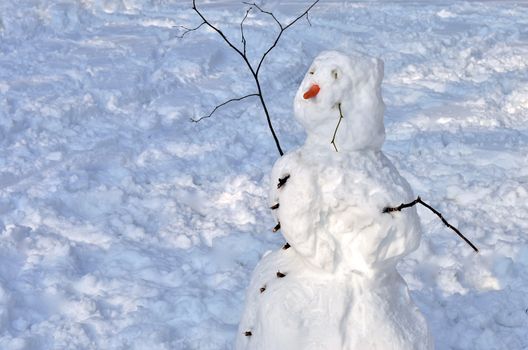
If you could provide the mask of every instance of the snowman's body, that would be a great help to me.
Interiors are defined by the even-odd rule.
[[[407,286],[396,270],[397,261],[418,247],[420,238],[419,220],[414,208],[393,214],[382,213],[383,208],[413,199],[410,187],[380,150],[384,138],[383,115],[384,108],[380,92],[383,69],[381,61],[363,56],[350,57],[336,52],[325,52],[316,59],[300,88],[295,100],[296,116],[305,127],[308,135],[305,145],[278,160],[272,172],[270,204],[280,204],[274,212],[281,225],[281,231],[291,247],[267,254],[255,269],[247,294],[245,311],[240,323],[237,349],[287,350],[302,349],[347,349],[351,350],[376,349],[389,350],[432,349],[432,343],[425,320],[409,297]],[[287,182],[278,189],[277,180],[289,175]],[[276,276],[279,270],[285,277]]]

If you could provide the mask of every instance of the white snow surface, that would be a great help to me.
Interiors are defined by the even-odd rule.
[[[285,240],[269,231],[276,224],[267,204],[268,175],[278,155],[256,98],[220,108],[213,117],[192,124],[188,118],[202,116],[227,99],[254,92],[254,85],[241,60],[211,31],[204,28],[178,39],[184,25],[192,28],[200,23],[188,1],[138,0],[4,0],[0,4],[0,349],[231,349],[234,345],[251,273],[265,252],[279,249]],[[287,152],[303,144],[306,136],[293,117],[292,101],[303,76],[315,56],[323,50],[358,51],[383,59],[386,141],[382,149],[417,194],[437,208],[481,249],[477,255],[427,210],[418,208],[423,230],[421,246],[397,265],[413,299],[429,323],[437,349],[525,349],[528,345],[528,210],[528,6],[522,2],[365,2],[321,1],[310,13],[311,26],[303,19],[285,32],[278,46],[267,57],[260,74],[265,97],[282,145]],[[239,24],[246,11],[239,1],[196,1],[207,16],[240,46]],[[272,18],[252,11],[245,23],[250,58],[255,61],[278,33]],[[259,3],[285,24],[306,7],[305,1],[267,1]]]

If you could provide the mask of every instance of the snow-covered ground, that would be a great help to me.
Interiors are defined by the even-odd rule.
[[[249,99],[226,107],[197,124],[188,119],[201,116],[226,99],[254,92],[251,78],[236,55],[214,33],[203,28],[180,39],[178,25],[194,26],[200,23],[187,1],[141,0],[5,0],[0,2],[0,349],[229,349],[233,345],[251,271],[264,252],[284,244],[280,235],[270,233],[275,223],[267,207],[268,174],[278,155],[257,102]],[[399,266],[414,299],[429,322],[439,349],[526,349],[528,343],[528,4],[501,2],[371,2],[349,3],[322,0],[310,14],[311,27],[304,19],[287,31],[264,65],[261,83],[284,150],[290,151],[304,142],[303,130],[292,117],[292,98],[310,62],[322,49],[359,50],[385,60],[384,98],[386,105],[387,141],[383,149],[417,193],[436,207],[481,249],[478,256],[430,213],[419,208],[424,234],[421,247]],[[237,1],[197,1],[203,12],[239,44],[239,24],[246,8]],[[276,30],[272,20],[255,12],[246,21],[250,56],[256,58],[268,46]],[[306,1],[263,1],[284,23],[305,9]]]

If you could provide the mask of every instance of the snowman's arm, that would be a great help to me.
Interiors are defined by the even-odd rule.
[[[417,204],[421,204],[428,209],[438,216],[445,225],[452,230],[462,239],[477,253],[479,252],[478,248],[466,237],[455,227],[448,222],[443,216],[440,212],[435,209],[430,205],[422,200],[419,195],[416,199],[408,203],[402,203],[396,207],[390,207],[388,206],[383,209],[383,213],[389,213],[397,211],[402,211],[402,209],[413,207]]]

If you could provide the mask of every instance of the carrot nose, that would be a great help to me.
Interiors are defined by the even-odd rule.
[[[312,84],[310,88],[304,93],[303,98],[305,99],[309,99],[314,97],[319,93],[320,89],[320,87],[316,84]]]

